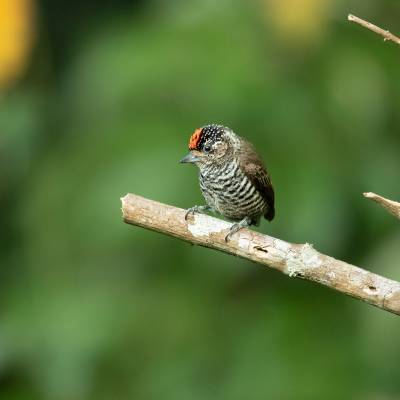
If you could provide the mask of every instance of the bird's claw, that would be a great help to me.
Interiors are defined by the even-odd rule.
[[[231,239],[231,237],[241,228],[237,225],[239,224],[235,224],[233,225],[232,225],[228,233],[225,237],[225,242],[228,243]]]
[[[195,206],[190,208],[186,211],[185,216],[185,221],[187,221],[188,217],[190,214],[194,215],[198,208],[199,207]]]
[[[229,232],[225,237],[225,242],[228,243],[229,242],[231,237],[233,234],[234,233]]]
[[[196,206],[189,208],[186,212],[185,217],[185,221],[187,221],[187,219],[190,214],[194,215],[197,211],[197,213],[211,211],[213,210],[210,206],[206,205],[202,206]]]
[[[228,233],[225,237],[225,242],[228,243],[233,235],[240,230],[249,226],[252,224],[252,220],[248,217],[245,218],[239,222],[232,225],[230,228]]]

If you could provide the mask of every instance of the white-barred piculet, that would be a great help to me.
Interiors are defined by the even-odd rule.
[[[253,225],[258,225],[262,215],[270,222],[275,216],[274,200],[274,192],[270,177],[262,160],[250,143],[233,132],[230,128],[221,125],[211,124],[195,130],[191,136],[189,142],[190,153],[179,162],[184,163],[195,163],[199,169],[199,178],[201,191],[208,205],[202,206],[195,206],[187,210],[185,220],[191,212],[215,211],[230,220],[239,222],[233,224],[225,239],[227,242],[239,229]]]

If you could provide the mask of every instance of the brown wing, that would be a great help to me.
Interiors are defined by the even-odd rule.
[[[245,174],[268,204],[268,208],[264,216],[264,217],[270,221],[274,218],[275,213],[274,202],[274,190],[269,175],[263,162],[252,145],[243,139],[241,139],[242,142],[240,147],[241,149],[239,158],[240,160],[240,165]]]

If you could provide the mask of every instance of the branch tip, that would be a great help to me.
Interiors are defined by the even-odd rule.
[[[400,38],[393,34],[388,30],[383,29],[363,19],[349,13],[347,18],[349,22],[350,21],[358,24],[369,30],[370,30],[384,38],[384,41],[392,41],[397,44],[400,45]]]
[[[383,197],[379,195],[372,192],[367,192],[363,193],[364,197],[376,202],[377,203],[384,208],[390,213],[396,217],[400,219],[400,203],[394,201]]]

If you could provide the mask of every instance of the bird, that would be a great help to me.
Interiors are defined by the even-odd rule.
[[[189,153],[179,162],[195,164],[199,169],[199,180],[201,192],[206,201],[206,205],[190,207],[185,214],[185,221],[192,214],[213,211],[234,222],[225,238],[227,243],[233,235],[241,229],[253,225],[258,226],[262,215],[271,222],[275,215],[275,196],[270,176],[261,158],[251,143],[238,135],[231,128],[217,124],[209,124],[195,130],[189,140]]]

